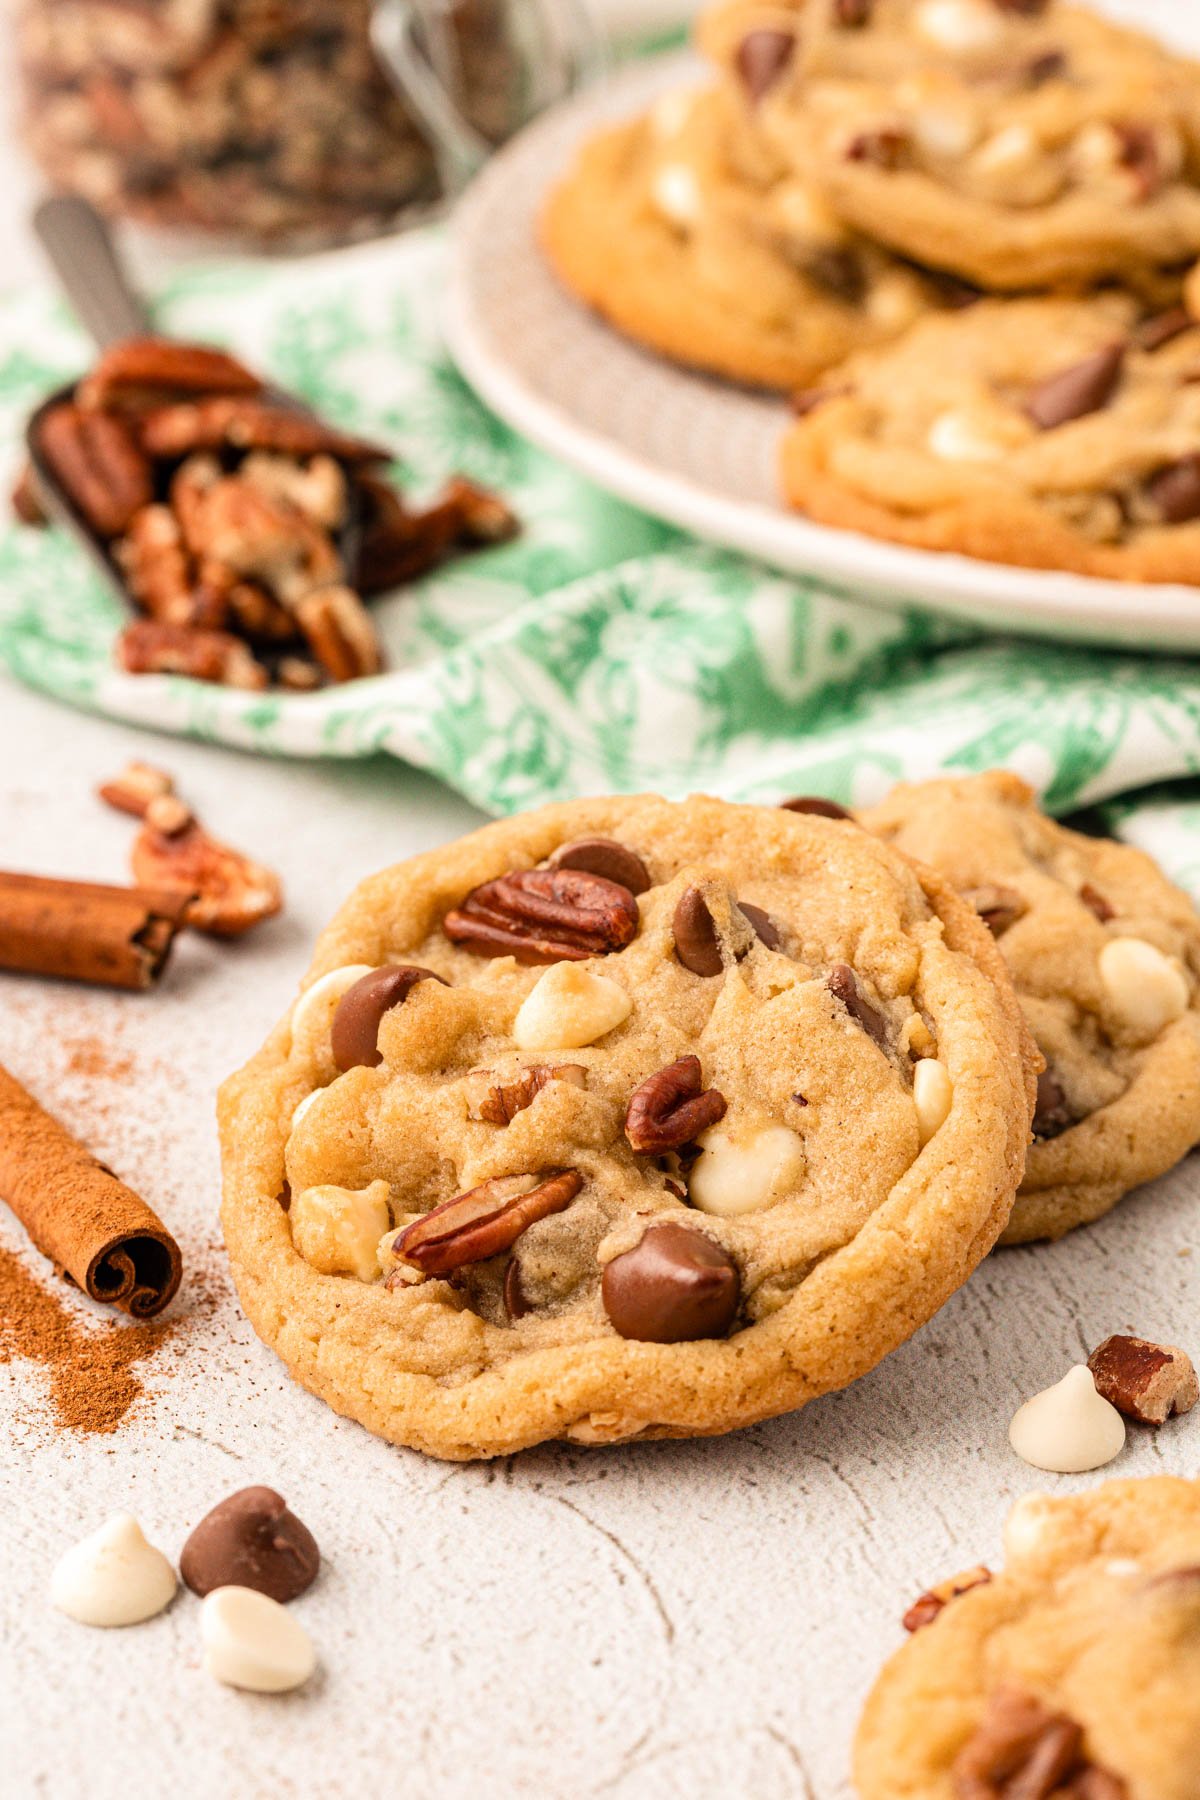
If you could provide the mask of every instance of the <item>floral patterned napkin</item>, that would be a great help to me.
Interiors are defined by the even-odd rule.
[[[491,813],[503,814],[559,797],[606,790],[710,791],[764,802],[800,790],[867,802],[898,779],[1007,763],[1031,779],[1057,811],[1119,796],[1115,821],[1200,891],[1200,803],[1178,779],[1200,771],[1200,663],[989,637],[914,609],[878,610],[819,582],[791,579],[697,543],[609,498],[515,437],[479,404],[454,371],[436,329],[444,266],[444,238],[432,231],[314,261],[185,269],[159,295],[161,324],[174,333],[227,342],[339,424],[395,443],[411,491],[423,493],[460,468],[509,495],[526,523],[519,542],[459,561],[381,604],[389,674],[312,696],[248,695],[168,677],[124,677],[110,663],[121,610],[69,539],[12,525],[0,537],[0,660],[17,676],[73,704],[165,730],[283,755],[357,757],[382,751],[435,772]],[[16,470],[23,419],[39,398],[86,364],[88,349],[66,312],[37,291],[0,300],[0,444]],[[1149,800],[1129,796],[1167,779],[1176,784]]]

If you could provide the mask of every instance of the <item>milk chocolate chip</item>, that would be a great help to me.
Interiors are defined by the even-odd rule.
[[[700,889],[690,886],[680,898],[673,916],[673,931],[678,959],[690,972],[707,977],[721,975],[723,965],[716,926]]]
[[[781,946],[782,938],[778,928],[768,914],[762,909],[748,902],[738,902],[739,909],[750,924],[759,940],[769,950],[778,950]]]
[[[434,980],[446,985],[443,978],[424,968],[402,965],[389,965],[361,977],[340,1000],[333,1017],[331,1032],[331,1048],[336,1065],[343,1073],[356,1066],[376,1067],[383,1061],[378,1046],[378,1033],[384,1015],[405,1000],[415,985],[424,980]]]
[[[1200,517],[1200,455],[1193,454],[1165,467],[1150,479],[1146,486],[1147,497],[1163,522],[1171,524],[1185,523]]]
[[[885,1046],[887,1035],[887,1024],[882,1014],[862,996],[854,971],[845,963],[832,966],[827,978],[827,986],[832,994],[875,1043],[881,1047]]]
[[[580,839],[560,847],[549,859],[549,867],[580,871],[602,877],[628,889],[635,896],[645,893],[652,884],[644,862],[635,852],[617,841],[600,837]]]
[[[201,1597],[222,1586],[248,1587],[284,1604],[305,1592],[317,1576],[321,1556],[311,1532],[289,1509],[281,1496],[267,1486],[253,1486],[234,1493],[211,1510],[192,1531],[180,1556],[180,1571],[188,1587]]]
[[[602,1279],[602,1299],[610,1321],[621,1337],[645,1342],[673,1343],[725,1336],[733,1322],[739,1306],[740,1284],[736,1265],[724,1249],[704,1233],[676,1223],[665,1223],[649,1227],[638,1246],[607,1264]]]
[[[795,54],[797,40],[791,32],[761,27],[748,33],[739,46],[736,57],[737,70],[749,99],[755,103],[761,101],[787,69]]]
[[[1034,1136],[1043,1140],[1049,1140],[1061,1135],[1075,1122],[1070,1111],[1064,1089],[1051,1071],[1045,1070],[1038,1076],[1036,1108],[1032,1126]]]
[[[1124,343],[1113,343],[1082,361],[1056,373],[1037,386],[1027,400],[1026,411],[1030,419],[1042,430],[1052,429],[1100,410],[1106,405],[1114,393],[1122,371],[1126,350]]]
[[[853,816],[847,809],[835,801],[819,796],[795,796],[780,803],[781,809],[803,814],[807,814],[824,817],[835,820],[850,820]]]

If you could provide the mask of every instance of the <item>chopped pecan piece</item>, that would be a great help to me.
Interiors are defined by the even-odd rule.
[[[1099,1393],[1127,1417],[1144,1424],[1161,1425],[1171,1416],[1181,1416],[1192,1410],[1200,1396],[1200,1386],[1192,1361],[1183,1350],[1131,1336],[1115,1335],[1105,1340],[1092,1354],[1088,1363]]]
[[[314,591],[342,580],[342,562],[330,535],[287,502],[269,496],[238,475],[224,477],[208,458],[191,458],[172,483],[172,500],[191,554],[225,565],[240,577],[258,580],[285,605],[292,608]]]
[[[539,1220],[564,1210],[582,1189],[583,1177],[574,1169],[541,1175],[496,1177],[438,1207],[406,1229],[394,1246],[395,1254],[429,1275],[446,1275],[463,1266],[489,1258],[511,1248],[524,1231]]]
[[[443,928],[452,941],[475,953],[493,956],[510,955],[523,962],[580,961],[621,950],[635,938],[639,921],[637,903],[627,888],[598,876],[571,870],[534,870],[513,873],[479,886],[444,921]]]
[[[280,687],[294,693],[310,693],[319,690],[324,684],[324,675],[316,664],[301,656],[287,656],[280,659],[276,672],[277,681]]]
[[[130,674],[173,673],[208,682],[254,691],[267,687],[267,672],[241,640],[222,631],[204,630],[148,620],[139,620],[126,627],[118,639],[116,652],[119,665]]]
[[[501,1082],[491,1081],[481,1099],[468,1105],[468,1117],[474,1120],[505,1127],[522,1111],[528,1108],[543,1089],[552,1082],[562,1081],[581,1089],[586,1087],[588,1071],[580,1064],[559,1064],[555,1065],[534,1065],[519,1071],[512,1079]]]
[[[11,493],[11,503],[14,514],[21,523],[36,527],[45,525],[48,521],[37,486],[36,477],[31,465],[27,463],[22,466],[14,483]]]
[[[101,784],[97,791],[98,797],[114,809],[138,818],[144,818],[151,802],[175,794],[174,778],[164,771],[139,761],[130,761],[118,776]]]
[[[226,585],[209,577],[210,572],[199,575],[185,545],[177,517],[167,506],[153,504],[141,508],[131,521],[126,535],[114,545],[114,556],[122,572],[130,597],[150,618],[169,625],[219,632],[228,622],[230,610]]]
[[[284,501],[325,530],[335,531],[345,522],[349,488],[341,463],[327,455],[317,455],[306,463],[265,451],[254,451],[240,464],[239,476],[270,498]]]
[[[123,534],[139,510],[153,500],[151,466],[128,427],[119,419],[103,413],[90,413],[67,401],[51,408],[41,420],[37,430],[37,447],[60,484],[96,533],[107,540]]]
[[[452,511],[457,517],[456,539],[462,543],[481,546],[495,545],[511,541],[520,532],[520,520],[500,495],[461,475],[451,479],[438,505]]]
[[[1129,1800],[1125,1783],[1097,1766],[1083,1754],[1083,1731],[1072,1718],[1052,1711],[1033,1696],[1011,1689],[999,1689],[992,1697],[980,1725],[954,1762],[952,1774],[954,1800]]]
[[[976,911],[995,937],[999,937],[1027,913],[1028,905],[1020,893],[1009,887],[996,884],[962,891],[962,896]]]
[[[457,510],[436,505],[423,512],[412,512],[388,482],[366,472],[358,475],[358,489],[365,503],[366,513],[356,575],[360,592],[371,596],[415,579],[441,562],[455,543],[458,531]]]
[[[703,1090],[702,1066],[698,1057],[689,1054],[649,1077],[635,1090],[629,1101],[625,1121],[625,1134],[633,1150],[638,1153],[661,1154],[694,1142],[702,1133],[725,1116],[728,1103],[717,1089]]]
[[[1109,923],[1116,915],[1116,911],[1108,900],[1091,883],[1084,883],[1080,890],[1080,899],[1100,923]]]
[[[155,458],[178,459],[196,452],[230,449],[270,451],[301,459],[326,455],[351,465],[391,461],[391,453],[384,447],[337,430],[301,408],[259,399],[218,397],[163,407],[150,413],[142,422],[141,437],[146,451]]]
[[[223,593],[231,621],[246,638],[259,645],[283,645],[292,643],[298,636],[297,621],[284,605],[278,601],[257,581],[239,578],[225,566],[207,559],[202,565],[202,577],[208,586]],[[320,671],[308,664],[314,675],[313,685],[321,685]],[[281,684],[286,685],[282,663],[278,672]]]
[[[346,586],[330,585],[309,594],[296,604],[296,618],[313,659],[332,681],[342,683],[378,674],[383,665],[382,651],[374,624],[356,592]]]
[[[882,127],[860,132],[848,144],[845,151],[846,160],[868,163],[890,171],[900,170],[909,164],[912,154],[912,142],[906,132],[896,127]]]
[[[211,836],[193,819],[180,830],[169,832],[156,829],[149,814],[133,847],[130,865],[139,884],[185,891],[194,896],[187,909],[187,923],[191,928],[222,938],[238,936],[281,910],[283,902],[281,882],[273,872]]]
[[[125,340],[107,349],[77,391],[78,404],[90,410],[138,412],[188,394],[249,396],[260,392],[264,383],[224,350],[154,337]]]
[[[906,1632],[914,1633],[933,1622],[951,1601],[979,1586],[989,1583],[994,1579],[991,1572],[985,1565],[979,1565],[927,1590],[906,1612],[902,1622]]]

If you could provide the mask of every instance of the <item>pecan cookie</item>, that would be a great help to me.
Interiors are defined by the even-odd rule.
[[[727,93],[714,90],[668,94],[647,116],[609,130],[587,144],[567,177],[552,193],[542,220],[542,243],[564,283],[629,337],[680,362],[753,385],[784,389],[805,385],[856,347],[893,338],[940,297],[938,285],[846,230],[742,119]]]
[[[956,551],[997,562],[1060,569],[1119,580],[1196,583],[1200,575],[1200,328],[1184,308],[1148,317],[1131,297],[1111,293],[1084,300],[1040,298],[984,301],[957,315],[923,319],[899,343],[855,356],[834,373],[785,436],[781,457],[784,492],[792,505],[825,523],[933,550]]]
[[[1097,1800],[1196,1800],[1200,1792],[1200,1482],[1160,1477],[1106,1484],[1086,1494],[1064,1498],[1028,1496],[1016,1505],[1005,1528],[1005,1570],[994,1577],[980,1567],[923,1596],[904,1621],[914,1635],[886,1666],[867,1703],[856,1741],[855,1775],[862,1800]]]
[[[1076,287],[1192,261],[1200,252],[1200,68],[1146,36],[1059,0],[732,0],[704,21],[701,42],[724,65],[762,131],[843,221],[905,255],[1001,291],[1057,286]]]
[[[942,883],[861,830],[829,820],[696,798],[681,804],[643,798],[582,800],[495,825],[366,881],[325,934],[300,998],[255,1059],[223,1089],[224,1228],[239,1292],[254,1326],[304,1384],[381,1435],[451,1459],[497,1455],[556,1436],[587,1444],[722,1432],[800,1405],[863,1374],[934,1312],[986,1254],[1008,1218],[1030,1132],[1036,1058],[994,943],[974,912]]]
[[[857,816],[868,829],[936,870],[975,906],[999,943],[1030,1027],[1046,1059],[1024,1180],[1004,1242],[1057,1237],[1111,1209],[1130,1189],[1169,1170],[1200,1141],[1200,919],[1187,896],[1169,882],[1151,858],[1130,846],[1069,831],[1040,813],[1032,790],[1014,774],[998,772],[898,787],[884,803]]]

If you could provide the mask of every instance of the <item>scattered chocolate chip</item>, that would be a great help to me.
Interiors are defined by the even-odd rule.
[[[780,949],[782,944],[782,935],[772,919],[764,910],[750,903],[738,902],[739,909],[750,924],[760,942],[769,950],[776,951]]]
[[[833,19],[838,26],[848,29],[859,29],[869,22],[873,6],[874,0],[834,0],[833,11]]]
[[[285,1213],[289,1213],[292,1203],[292,1193],[290,1182],[285,1178],[277,1197],[278,1204]]]
[[[1028,17],[1040,16],[1046,9],[1049,0],[994,0],[994,4],[1002,11]]]
[[[218,1587],[233,1585],[250,1588],[284,1604],[305,1592],[315,1579],[320,1565],[320,1551],[310,1531],[288,1508],[280,1494],[265,1486],[252,1486],[236,1492],[214,1507],[193,1529],[182,1550],[179,1569],[187,1586],[201,1598]]]
[[[1063,77],[1068,70],[1068,58],[1062,50],[1049,50],[1034,56],[1019,67],[1019,78],[1025,87],[1036,89],[1049,81]]]
[[[1120,377],[1126,352],[1125,343],[1113,343],[1078,363],[1047,378],[1029,396],[1025,409],[1029,418],[1042,430],[1053,429],[1102,409],[1112,397]]]
[[[1163,347],[1196,325],[1185,306],[1179,305],[1149,317],[1139,326],[1135,335],[1138,346],[1143,350],[1151,353]]]
[[[852,814],[837,802],[820,796],[796,796],[779,803],[781,809],[803,814],[808,814],[836,820],[852,820]]]
[[[722,973],[723,964],[716,926],[700,889],[690,886],[682,895],[674,912],[672,926],[678,960],[691,972],[706,977],[714,977]]]
[[[963,891],[963,896],[973,907],[995,937],[1000,937],[1028,911],[1027,903],[1016,890],[1000,885],[989,885],[984,887]]]
[[[904,167],[910,159],[911,141],[907,133],[895,127],[884,127],[858,133],[847,145],[845,155],[848,161],[865,162],[884,169],[894,171]]]
[[[503,1286],[503,1299],[510,1320],[514,1323],[527,1315],[532,1309],[525,1295],[521,1281],[520,1267],[516,1257],[512,1255],[506,1267]]]
[[[1084,904],[1101,923],[1107,923],[1116,916],[1115,910],[1103,895],[1088,882],[1081,887],[1079,897]]]
[[[1164,467],[1147,482],[1145,492],[1151,505],[1165,523],[1174,524],[1186,523],[1200,517],[1200,454],[1192,454]]]
[[[809,1102],[802,1093],[796,1092],[791,1097],[792,1102],[802,1108],[808,1108]]]
[[[982,290],[964,279],[947,271],[931,269],[915,263],[908,264],[934,291],[938,304],[952,311],[962,311],[978,303],[983,297]]]
[[[740,1299],[740,1283],[736,1265],[724,1249],[704,1233],[674,1222],[650,1226],[638,1246],[609,1262],[602,1277],[602,1300],[610,1321],[622,1337],[644,1342],[673,1343],[725,1336],[736,1316]]]
[[[390,965],[363,976],[343,995],[334,1013],[331,1031],[331,1046],[335,1064],[343,1073],[354,1067],[378,1067],[382,1060],[378,1045],[379,1028],[385,1014],[405,1001],[412,990],[420,981],[433,980],[448,986],[443,978],[424,968],[404,965]]]
[[[561,847],[549,859],[548,866],[555,869],[564,868],[596,875],[626,888],[635,896],[642,894],[652,886],[650,875],[642,859],[633,851],[615,840],[599,837],[578,839]]]
[[[1049,1070],[1045,1070],[1038,1076],[1036,1107],[1033,1122],[1033,1133],[1038,1139],[1049,1140],[1058,1137],[1075,1123],[1069,1108],[1065,1092],[1058,1080]]]
[[[787,70],[795,55],[798,41],[793,33],[769,28],[760,28],[750,32],[743,38],[736,55],[737,71],[748,96],[753,103],[759,103]]]
[[[863,997],[853,970],[847,965],[842,963],[833,966],[828,973],[826,984],[836,1000],[840,1002],[877,1045],[884,1047],[887,1037],[887,1024],[883,1015]]]
[[[825,246],[814,250],[803,258],[801,266],[804,274],[815,284],[833,296],[849,305],[859,305],[867,292],[867,274],[861,257],[853,248],[842,246]]]
[[[664,1183],[665,1187],[676,1199],[682,1203],[686,1203],[688,1197],[685,1189],[677,1182],[667,1177]]]

